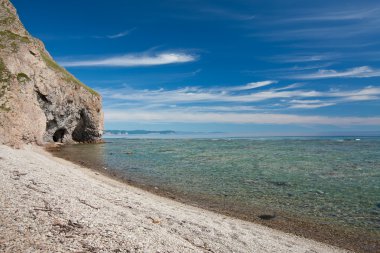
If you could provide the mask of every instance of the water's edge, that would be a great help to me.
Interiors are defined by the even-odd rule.
[[[257,223],[279,230],[333,245],[358,252],[376,252],[380,247],[379,239],[380,234],[376,233],[374,234],[362,229],[347,228],[317,221],[291,213],[258,208],[253,209],[250,207],[246,210],[224,202],[224,206],[220,206],[220,202],[214,201],[206,196],[193,196],[186,194],[182,194],[179,192],[174,193],[162,189],[130,180],[124,175],[118,171],[109,169],[106,170],[92,161],[79,160],[60,152],[60,147],[50,147],[45,149],[57,157],[65,159],[119,181],[161,196],[186,204],[202,208],[232,217]]]

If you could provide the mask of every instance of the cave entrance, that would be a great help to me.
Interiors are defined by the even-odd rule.
[[[53,138],[54,142],[61,142],[62,144],[63,140],[63,139],[66,133],[66,130],[64,129],[59,129],[54,133]]]

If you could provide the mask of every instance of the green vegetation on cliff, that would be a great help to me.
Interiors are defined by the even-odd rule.
[[[1,20],[0,21],[0,25],[4,25],[2,26],[9,25],[10,25],[17,19],[13,16],[5,18]]]
[[[31,80],[27,74],[23,73],[18,73],[17,75],[17,79],[20,83],[24,83]]]
[[[9,71],[6,67],[5,64],[1,58],[0,59],[0,82],[8,82],[10,78],[10,74],[11,75]]]
[[[84,88],[94,95],[99,96],[99,93],[84,84],[67,71],[66,69],[60,66],[49,56],[44,52],[42,51],[40,51],[41,56],[45,63],[49,68],[58,72],[62,74],[63,76],[63,80],[76,84],[83,87]]]
[[[5,31],[0,31],[0,41],[3,42],[18,41],[26,43],[29,43],[30,41],[28,37],[19,35],[12,32],[8,30],[3,30]]]
[[[9,80],[11,76],[10,72],[9,71],[6,67],[2,59],[0,57],[0,110],[3,111],[10,111],[10,108],[6,106],[7,102],[7,98],[4,98],[5,92],[6,94],[7,89],[9,89]]]

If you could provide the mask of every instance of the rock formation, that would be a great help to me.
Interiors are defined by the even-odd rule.
[[[103,115],[101,105],[101,96],[96,92],[82,83],[55,62],[46,50],[42,42],[31,36],[22,25],[12,4],[7,0],[0,0],[0,143],[13,146],[20,146],[26,143],[42,144],[48,142],[96,142],[101,140],[103,125]]]

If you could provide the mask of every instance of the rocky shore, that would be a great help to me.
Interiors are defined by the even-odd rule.
[[[281,232],[256,224],[221,215],[166,199],[108,178],[96,172],[54,157],[37,147],[28,147],[22,150],[17,150],[4,146],[0,146],[0,168],[1,172],[0,183],[0,252],[7,252],[311,252],[345,252],[347,251],[314,241]]]

